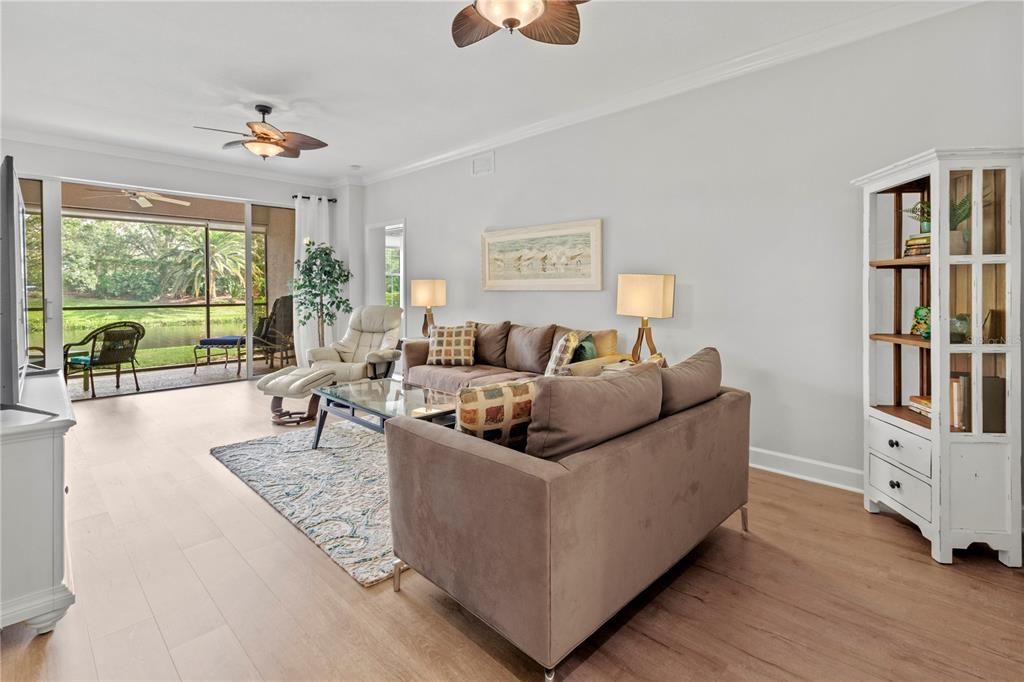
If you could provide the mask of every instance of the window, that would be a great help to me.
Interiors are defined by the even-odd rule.
[[[402,265],[404,236],[402,228],[387,228],[385,235],[385,265],[384,269],[385,285],[385,305],[403,307]]]
[[[45,361],[44,332],[44,296],[43,263],[42,218],[41,208],[42,180],[20,179],[20,188],[27,208],[26,233],[26,267],[27,271],[29,330],[29,349],[31,362],[41,366]]]
[[[73,343],[104,324],[124,320],[139,322],[147,329],[136,356],[142,368],[192,364],[194,344],[203,337],[246,334],[245,235],[242,225],[192,223],[154,222],[98,216],[65,214],[62,218],[64,313],[64,341]],[[266,240],[264,232],[253,232],[253,257],[254,307],[258,316],[266,309]]]

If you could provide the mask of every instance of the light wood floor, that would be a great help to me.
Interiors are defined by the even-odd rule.
[[[69,529],[76,603],[54,633],[32,639],[21,625],[2,630],[2,679],[223,679],[282,678],[539,680],[540,668],[412,571],[404,577],[400,595],[384,584],[364,589],[207,453],[211,446],[270,434],[267,402],[250,383],[238,383],[80,403],[69,443]],[[576,651],[557,671],[562,679],[905,679],[968,678],[1021,679],[1024,675],[1024,573],[1003,568],[989,551],[958,553],[952,568],[932,563],[927,546],[913,528],[892,517],[864,513],[859,495],[756,471],[751,480],[751,534],[743,535],[734,517]]]

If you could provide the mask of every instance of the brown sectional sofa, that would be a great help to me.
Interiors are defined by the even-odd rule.
[[[650,365],[606,378],[539,377],[526,454],[425,421],[398,417],[386,423],[394,554],[550,671],[613,615],[673,565],[747,501],[749,448],[750,394],[720,386],[720,368],[716,351],[712,350],[717,376],[694,366],[662,370]],[[606,440],[610,428],[627,430]],[[694,382],[693,374],[702,374],[703,387]]]
[[[553,349],[570,328],[555,325],[529,326],[507,323],[483,325],[492,329],[506,324],[509,328],[503,335],[500,329],[493,329],[478,336],[476,347],[476,364],[469,366],[426,365],[429,343],[427,339],[406,340],[403,345],[404,379],[410,383],[454,394],[460,388],[534,377],[543,374]],[[602,366],[626,357],[617,352],[617,330],[600,330],[590,332],[594,337],[598,358],[569,365],[573,374],[586,375],[599,373]]]

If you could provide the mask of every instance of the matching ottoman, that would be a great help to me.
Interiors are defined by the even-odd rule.
[[[319,397],[312,393],[315,389],[335,383],[336,379],[335,372],[330,369],[315,370],[308,368],[287,367],[265,376],[258,381],[257,388],[272,398],[271,407],[273,423],[281,425],[298,425],[314,420],[317,416]],[[283,409],[283,398],[303,399],[309,397],[306,413]]]

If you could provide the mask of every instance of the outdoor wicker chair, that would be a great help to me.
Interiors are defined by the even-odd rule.
[[[95,368],[115,367],[116,387],[120,387],[121,364],[131,364],[136,390],[140,390],[136,369],[135,357],[139,343],[145,334],[145,327],[137,322],[121,321],[105,325],[91,332],[80,341],[63,345],[63,358],[65,382],[73,372],[82,372],[85,384],[91,391],[91,397],[96,398],[94,375]],[[88,346],[88,351],[73,352],[72,348]]]
[[[254,328],[253,343],[254,350],[261,350],[270,367],[274,367],[275,355],[280,354],[281,367],[284,367],[289,356],[294,356],[293,318],[292,299],[290,294],[276,299],[272,307],[269,317],[261,317]]]

